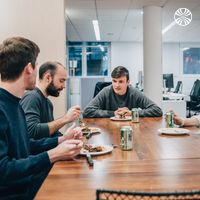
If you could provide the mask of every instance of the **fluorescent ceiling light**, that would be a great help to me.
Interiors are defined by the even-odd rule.
[[[162,34],[164,34],[172,28],[176,23],[174,20],[172,23],[171,23],[162,30]]]
[[[98,20],[93,20],[93,22],[92,20],[94,29],[95,33],[95,36],[97,41],[100,41],[100,34],[99,27]]]

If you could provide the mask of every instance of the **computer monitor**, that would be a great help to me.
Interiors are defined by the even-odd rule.
[[[183,84],[182,81],[178,81],[176,87],[174,91],[174,93],[181,93],[182,91]]]
[[[163,83],[166,83],[164,85],[164,89],[165,87],[168,88],[168,91],[172,90],[170,89],[175,87],[174,86],[173,74],[172,73],[170,74],[163,74]]]

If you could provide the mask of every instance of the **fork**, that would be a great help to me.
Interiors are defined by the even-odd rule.
[[[83,122],[83,116],[82,115],[83,111],[81,111],[80,116],[78,120],[78,125],[81,127],[83,127],[87,128],[89,126],[85,125],[87,124]]]

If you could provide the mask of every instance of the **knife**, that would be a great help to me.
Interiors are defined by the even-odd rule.
[[[86,153],[86,158],[89,165],[89,166],[93,166],[94,164],[93,160],[90,153],[89,152],[88,150]]]

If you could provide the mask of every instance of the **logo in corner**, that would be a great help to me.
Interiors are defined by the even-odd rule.
[[[192,14],[190,10],[186,8],[180,8],[177,10],[176,11],[174,15],[174,19],[177,24],[181,26],[187,26],[192,20]]]

